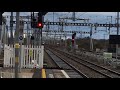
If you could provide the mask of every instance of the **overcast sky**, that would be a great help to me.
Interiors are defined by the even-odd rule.
[[[76,17],[79,18],[89,18],[91,21],[92,22],[96,21],[99,22],[103,21],[104,23],[107,19],[107,16],[112,16],[113,17],[113,21],[116,16],[116,12],[76,12]],[[54,20],[56,20],[60,17],[71,17],[72,16],[72,12],[54,12]],[[51,21],[52,20],[53,22],[53,12],[48,12],[45,16],[45,20],[47,20],[47,19]],[[30,12],[20,12],[21,17],[22,16],[25,16],[30,15]],[[6,16],[10,16],[10,12],[6,12],[2,15]],[[14,16],[16,14],[14,11]],[[110,17],[109,18],[110,20]]]
[[[117,15],[117,13],[115,12],[76,12],[76,18],[80,18],[84,19],[82,18],[86,19],[90,19],[90,21],[88,22],[93,23],[107,23],[105,22],[109,23],[111,20],[111,15],[112,17],[112,23],[115,23],[115,19]],[[51,21],[55,20],[53,21],[58,21],[59,19],[57,18],[62,17],[72,17],[72,12],[54,12],[54,13],[52,12],[48,12],[45,16],[44,20],[46,21],[47,20]],[[68,27],[63,28],[66,30],[77,30],[81,31],[79,30],[86,31],[90,31],[90,28],[88,27],[79,27],[81,26],[77,27],[70,26]],[[104,38],[104,33],[105,35],[106,33],[106,37],[105,38],[108,38],[107,32],[100,31],[98,32],[94,34],[93,33],[93,38],[95,38],[99,39]],[[26,16],[30,15],[30,12],[20,12],[20,16]],[[9,25],[9,20],[10,12],[6,12],[2,15],[4,16],[8,16],[8,23]],[[103,29],[101,30],[106,30],[106,28],[98,28],[99,30]],[[71,20],[70,20],[67,20],[67,22],[75,22]],[[116,30],[116,28],[111,28],[112,30]],[[80,23],[84,21],[75,21],[76,22],[80,22]],[[116,34],[116,32],[112,32],[112,34]],[[14,17],[16,15],[15,11],[14,13]],[[55,28],[55,29],[58,27],[52,27],[50,28]]]

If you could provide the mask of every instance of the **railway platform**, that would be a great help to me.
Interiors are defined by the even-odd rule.
[[[18,73],[18,78],[70,78],[66,71],[61,69],[21,69],[21,72]],[[0,71],[0,78],[15,78],[14,75],[15,75],[14,70],[15,69],[7,68],[1,68]]]
[[[63,70],[57,69],[38,69],[34,70],[34,72],[32,78],[70,78],[67,73]]]

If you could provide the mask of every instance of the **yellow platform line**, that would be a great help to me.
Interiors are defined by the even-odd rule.
[[[42,69],[42,78],[46,78],[46,74],[45,69]]]

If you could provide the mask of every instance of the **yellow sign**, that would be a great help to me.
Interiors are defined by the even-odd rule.
[[[29,54],[31,57],[33,53],[32,54],[32,50],[31,51],[30,49]]]
[[[15,46],[15,48],[20,48],[20,47],[19,43],[16,43]]]

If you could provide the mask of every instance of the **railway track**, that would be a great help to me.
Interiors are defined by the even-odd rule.
[[[62,57],[64,56],[68,58],[70,58],[68,59],[72,62],[70,63],[77,63],[75,64],[79,67],[80,64],[81,65],[91,70],[91,73],[98,73],[98,74],[103,76],[103,78],[120,78],[120,73],[112,70],[104,67],[102,66],[100,66],[96,64],[86,60],[81,59],[81,58],[76,55],[71,54],[66,52],[64,52],[60,50],[52,48],[52,52],[54,50],[55,51],[60,54],[58,55]],[[79,65],[77,65],[78,63]]]
[[[44,52],[44,67],[43,65],[44,68],[53,69],[58,68],[58,66],[56,64],[46,52]]]
[[[45,50],[45,51],[51,58],[56,64],[59,68],[64,70],[69,76],[71,78],[88,78],[86,75],[72,65],[67,62],[67,61],[53,53],[53,52],[49,50]]]

